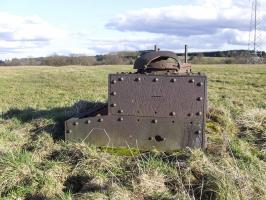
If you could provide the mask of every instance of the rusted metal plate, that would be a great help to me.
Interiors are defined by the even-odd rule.
[[[113,115],[147,116],[157,117],[177,117],[178,119],[182,119],[189,115],[194,116],[198,112],[203,112],[206,99],[206,77],[202,75],[180,76],[159,76],[140,74],[114,74],[109,76],[109,112]]]
[[[91,115],[83,116],[67,120],[65,126],[65,136],[67,140],[77,141],[81,141],[98,146],[121,147],[126,147],[137,148],[143,150],[149,150],[154,148],[163,151],[169,151],[187,147],[205,148],[205,139],[204,132],[206,108],[207,104],[207,93],[206,89],[207,85],[206,76],[200,74],[180,75],[176,74],[164,75],[140,74],[114,74],[109,76],[109,84],[108,115],[91,117]]]
[[[149,117],[145,117],[123,116],[123,117],[107,115],[107,116],[92,117],[80,119],[73,118],[67,121],[66,122],[66,139],[68,140],[89,143],[97,146],[122,147],[126,147],[137,148],[143,150],[148,150],[155,149],[163,151],[169,151],[184,148],[187,146],[196,147],[202,147],[202,133],[197,132],[199,129],[196,124],[190,124],[190,122],[179,121],[171,118],[164,118],[156,119]]]

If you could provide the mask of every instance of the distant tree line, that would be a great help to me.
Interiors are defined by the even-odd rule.
[[[10,60],[0,60],[0,66],[39,66],[43,65],[54,66],[77,65],[89,66],[96,65],[132,65],[137,57],[142,53],[140,52],[129,52],[126,51],[122,52],[118,52],[105,55],[88,56],[82,55],[68,55],[70,56],[52,55],[47,57],[29,58],[25,58],[17,59],[19,58],[14,58]],[[247,59],[251,52],[244,50],[231,50],[229,51],[224,51],[202,52],[195,52],[189,53],[189,62],[196,64],[229,64],[233,63],[236,64],[240,64],[247,63]],[[178,55],[182,61],[184,55],[178,52],[177,56]],[[266,55],[263,51],[262,54],[266,61]]]
[[[189,55],[192,56],[196,56],[200,55],[206,57],[233,57],[246,56],[252,53],[252,51],[244,50],[229,50],[225,51],[219,51],[203,52],[190,52]],[[260,52],[258,53],[262,54],[265,58],[266,54],[263,50],[262,52]],[[182,55],[184,55],[180,53],[176,54],[180,56]]]
[[[128,64],[132,64],[136,58],[134,57],[129,57],[118,55],[111,55],[106,55],[88,56],[78,55],[62,56],[58,55],[54,55],[46,57],[30,58],[25,58],[17,59],[19,58],[14,58],[10,60],[6,60],[4,61],[0,60],[0,66],[43,66],[41,65],[50,66],[56,66],[77,65],[89,66],[96,65],[117,65],[122,64],[126,65]]]

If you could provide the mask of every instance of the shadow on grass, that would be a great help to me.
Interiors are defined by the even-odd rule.
[[[65,182],[64,185],[65,187],[63,191],[65,192],[69,192],[69,191],[74,194],[80,193],[95,192],[102,192],[107,190],[108,189],[108,185],[103,184],[95,182],[93,179],[93,177],[80,175],[76,175],[78,176],[69,176]]]
[[[79,101],[72,106],[68,107],[57,107],[50,109],[45,110],[41,110],[30,108],[24,109],[12,108],[3,114],[3,117],[5,120],[10,119],[14,119],[18,120],[22,123],[33,123],[34,127],[31,131],[34,133],[33,138],[44,131],[52,135],[52,137],[56,140],[64,139],[64,121],[71,117],[81,113],[85,113],[89,109],[91,109],[103,106],[105,104],[100,102]],[[41,120],[43,119],[47,119],[49,123],[37,122],[36,124],[34,121],[39,119]]]

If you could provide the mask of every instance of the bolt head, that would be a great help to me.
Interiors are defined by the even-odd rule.
[[[114,103],[110,105],[113,107],[116,107],[118,105]]]
[[[176,79],[174,78],[170,80],[172,81],[170,82],[176,82]]]
[[[119,121],[123,121],[124,120],[123,117],[121,117],[117,120]]]
[[[203,86],[203,82],[200,82],[196,85],[199,86]]]
[[[203,131],[199,130],[194,133],[198,134],[201,134],[202,132]]]
[[[112,80],[111,83],[114,84],[116,83],[116,80]]]
[[[114,96],[117,94],[116,92],[112,92],[111,95]]]
[[[118,110],[118,113],[123,113],[123,110]]]
[[[157,119],[153,119],[152,122],[154,123],[158,123],[158,120]]]
[[[177,114],[175,112],[171,112],[170,114],[171,116],[175,116]]]
[[[89,120],[87,120],[86,123],[89,124],[92,122]]]
[[[194,83],[196,81],[194,79],[190,79],[189,81],[190,83]]]
[[[97,121],[102,122],[104,121],[103,118],[101,118]]]
[[[79,124],[78,122],[74,122],[73,125],[76,126]]]
[[[68,134],[72,133],[72,129],[71,131],[70,129],[65,132]]]
[[[158,80],[160,79],[156,78],[152,81],[157,82],[158,82]]]
[[[203,99],[203,97],[198,97],[197,99],[198,101],[202,101]]]
[[[122,81],[125,79],[122,77],[121,77],[117,80]]]
[[[136,82],[137,80],[137,82],[141,80],[142,79],[138,77],[138,78],[135,79]]]
[[[202,112],[197,112],[196,114],[199,116],[203,115],[202,114]]]

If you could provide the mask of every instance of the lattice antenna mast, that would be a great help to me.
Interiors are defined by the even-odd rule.
[[[261,48],[262,44],[261,43],[261,24],[259,4],[258,0],[254,0],[252,1],[251,12],[250,29],[249,36],[249,40],[248,49],[250,53],[249,59],[248,62],[251,63],[263,63],[262,51]],[[252,45],[252,50],[250,49]]]

